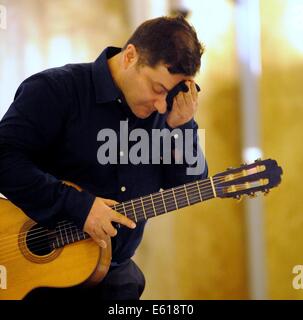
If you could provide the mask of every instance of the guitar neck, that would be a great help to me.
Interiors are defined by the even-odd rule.
[[[114,210],[136,222],[142,221],[207,200],[217,197],[224,198],[239,198],[244,195],[255,196],[255,192],[261,192],[268,193],[270,189],[278,185],[281,181],[282,168],[278,166],[276,161],[271,159],[264,160],[258,159],[254,163],[248,164],[243,164],[238,168],[228,168],[227,170],[207,179],[199,180],[175,187],[123,202],[116,205],[112,206]],[[63,221],[58,224],[55,230],[51,231],[48,235],[50,243],[53,247],[59,247],[69,243],[89,238],[89,235],[84,232],[79,230],[74,224],[68,221]]]
[[[199,180],[176,187],[168,189],[151,194],[124,202],[118,204],[112,207],[114,210],[126,216],[132,220],[138,222],[142,221],[176,210],[216,197],[215,185],[212,178],[201,180]]]
[[[210,178],[209,178],[192,182],[176,187],[164,190],[134,199],[123,202],[116,205],[112,206],[114,210],[136,222],[144,221],[151,218],[201,202],[216,197],[216,183],[211,176]],[[88,234],[80,230],[72,223],[68,221],[61,221],[56,227],[54,231],[50,232],[49,236],[53,247],[56,248],[64,246],[71,243],[89,238]]]

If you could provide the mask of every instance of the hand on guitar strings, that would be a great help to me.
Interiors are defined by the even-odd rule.
[[[131,220],[125,216],[113,210],[110,206],[118,204],[119,203],[114,200],[96,197],[84,225],[84,231],[87,232],[96,243],[103,248],[107,248],[107,242],[108,236],[113,237],[117,235],[117,229],[112,225],[112,221],[118,223],[132,229],[136,228],[136,224]]]

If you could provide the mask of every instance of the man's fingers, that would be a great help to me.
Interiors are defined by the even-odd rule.
[[[190,90],[192,95],[195,101],[196,99],[197,101],[198,95],[198,91],[196,87],[196,85],[194,81],[190,82]]]
[[[131,220],[125,216],[113,210],[112,213],[113,213],[112,218],[112,220],[132,229],[134,229],[136,226],[136,224]]]
[[[111,237],[113,237],[117,235],[117,229],[115,229],[111,223],[107,223],[103,228],[104,228],[104,230],[106,233],[107,234]]]
[[[92,234],[91,235],[94,241],[101,247],[105,249],[107,247],[107,243],[106,240],[107,236],[105,232],[105,231],[100,228],[99,228],[96,234],[96,232],[95,232]]]
[[[103,202],[107,205],[109,206],[113,206],[118,204],[120,203],[116,201],[111,199],[102,198]]]
[[[107,244],[105,240],[100,240],[98,243],[100,247],[104,248],[104,250],[107,246]]]
[[[110,207],[111,216],[112,217],[110,217],[112,221],[117,222],[128,227],[133,229],[134,228],[136,227],[136,224],[131,220],[125,216],[116,211],[111,208]],[[108,225],[106,225],[106,232],[111,236],[115,236],[117,232],[117,230],[113,227],[111,223]],[[108,199],[103,199],[104,203],[108,206],[111,206],[115,204],[120,204],[114,200]]]

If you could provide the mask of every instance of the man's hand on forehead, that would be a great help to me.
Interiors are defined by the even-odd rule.
[[[173,104],[174,99],[179,93],[180,92],[188,92],[190,89],[192,83],[194,83],[194,81],[192,80],[184,80],[186,81],[182,81],[175,86],[174,88],[169,91],[167,97],[166,96],[167,107],[168,111],[171,111]],[[200,90],[200,88],[196,83],[195,85],[196,89],[199,93]]]

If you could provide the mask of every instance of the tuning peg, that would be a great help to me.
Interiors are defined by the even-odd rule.
[[[236,168],[230,167],[228,167],[227,170],[232,170]]]
[[[247,166],[247,163],[243,162],[245,163],[243,163],[239,166],[242,166],[240,167]]]
[[[269,189],[265,189],[263,192],[265,196],[271,191]]]
[[[258,162],[263,160],[261,158],[258,158],[254,161],[255,163]]]
[[[249,195],[250,198],[255,198],[257,195],[256,196],[255,192],[251,192]]]

